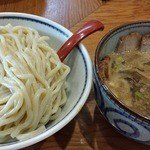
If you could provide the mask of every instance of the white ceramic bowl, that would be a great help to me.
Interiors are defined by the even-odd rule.
[[[7,149],[18,149],[29,146],[43,140],[44,139],[52,135],[58,131],[62,128],[74,118],[81,109],[85,102],[89,94],[91,89],[92,77],[92,67],[90,58],[86,49],[82,44],[79,44],[68,57],[65,62],[71,69],[71,71],[68,77],[67,82],[68,82],[70,86],[70,90],[68,94],[68,100],[62,111],[61,115],[54,121],[47,124],[47,130],[41,134],[37,136],[27,140],[23,141],[17,141],[9,142],[2,144],[0,144],[0,150]],[[38,16],[27,14],[19,13],[15,13],[9,12],[11,13],[0,13],[0,26],[10,23],[14,26],[18,25],[30,27],[40,31],[38,32],[44,35],[48,35],[50,38],[50,44],[53,49],[57,51],[61,46],[72,34],[69,30],[58,24],[54,22],[44,18]]]

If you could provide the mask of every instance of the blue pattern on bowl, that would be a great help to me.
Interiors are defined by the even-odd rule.
[[[132,31],[136,31],[144,34],[145,33],[149,33],[150,29],[150,22],[139,22],[137,23],[129,24],[122,27],[117,28],[113,30],[105,36],[99,44],[95,55],[94,77],[94,83],[96,99],[97,104],[102,114],[110,124],[122,134],[129,138],[144,144],[150,145],[150,120],[143,117],[143,118],[137,114],[134,113],[126,108],[113,97],[108,90],[106,86],[100,78],[98,74],[98,64],[101,58],[106,55],[115,50],[117,43],[118,40],[120,36],[130,33]]]

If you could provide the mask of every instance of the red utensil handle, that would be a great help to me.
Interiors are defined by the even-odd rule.
[[[57,53],[61,61],[63,61],[67,56],[73,48],[74,47],[83,39],[89,35],[97,31],[105,29],[104,28],[104,26],[100,21],[94,20],[87,22],[84,26],[74,33],[65,43],[59,50]]]

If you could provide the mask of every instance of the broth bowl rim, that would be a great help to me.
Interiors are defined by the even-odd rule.
[[[100,49],[108,38],[110,38],[111,35],[116,32],[122,29],[122,30],[124,29],[125,30],[129,30],[127,29],[131,27],[129,26],[132,26],[140,24],[149,24],[150,27],[150,21],[147,21],[143,20],[141,21],[136,21],[123,24],[120,25],[112,29],[104,35],[98,44],[96,48],[94,59],[94,63],[95,75],[98,80],[98,81],[106,93],[108,97],[109,96],[111,101],[113,101],[118,106],[126,112],[131,115],[135,117],[135,119],[143,120],[142,121],[143,123],[143,121],[149,124],[147,125],[150,125],[150,118],[143,116],[138,113],[135,112],[129,108],[114,95],[108,87],[102,78],[99,74],[99,61],[100,63],[99,56],[101,51]]]

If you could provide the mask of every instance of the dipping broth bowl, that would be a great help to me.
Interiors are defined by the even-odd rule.
[[[99,43],[96,50],[95,54],[94,67],[94,84],[96,100],[99,109],[102,114],[111,125],[119,132],[125,136],[129,138],[144,144],[150,145],[150,119],[145,117],[140,116],[140,114],[136,113],[129,109],[123,104],[118,100],[115,97],[109,90],[108,88],[101,77],[99,75],[99,71],[100,73],[99,67],[98,67],[101,60],[104,56],[108,55],[116,49],[118,41],[121,36],[126,35],[132,32],[138,32],[142,34],[150,33],[150,22],[146,21],[142,21],[140,22],[136,22],[123,25],[116,28],[111,31],[106,35],[105,35]]]
[[[69,87],[69,89],[67,92],[68,99],[67,102],[63,108],[61,113],[57,119],[53,121],[48,123],[46,126],[46,131],[36,136],[26,140],[22,141],[15,141],[17,140],[8,141],[2,144],[0,144],[0,150],[20,149],[31,145],[41,141],[48,137],[53,135],[55,133],[61,129],[73,119],[79,112],[83,106],[86,101],[91,89],[92,81],[92,69],[91,60],[87,51],[85,47],[81,44],[78,44],[74,49],[69,55],[64,62],[66,64],[70,67],[70,72],[67,78],[67,82]],[[50,47],[57,51],[63,44],[72,34],[69,30],[53,21],[49,20],[45,18],[29,14],[19,13],[14,13],[11,12],[7,13],[0,13],[0,26],[4,26],[10,23],[13,26],[19,26],[17,25],[29,27],[36,29],[41,35],[45,35],[50,37]]]

